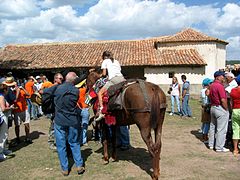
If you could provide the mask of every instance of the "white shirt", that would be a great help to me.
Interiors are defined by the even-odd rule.
[[[116,60],[115,59],[113,63],[111,59],[104,59],[101,66],[101,69],[107,69],[108,73],[109,79],[111,79],[116,76],[123,76],[121,72],[121,67],[118,61]]]
[[[180,95],[179,88],[179,84],[177,83],[173,84],[171,84],[172,92],[171,90],[171,95],[174,96],[179,96]]]
[[[228,84],[230,85],[226,87],[225,90],[229,93],[230,93],[232,89],[238,86],[238,85],[235,79],[233,80]]]

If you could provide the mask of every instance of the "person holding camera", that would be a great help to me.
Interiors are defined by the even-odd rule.
[[[16,144],[19,144],[20,142],[20,126],[23,121],[25,128],[25,134],[26,132],[25,142],[29,144],[30,143],[32,143],[32,141],[30,137],[30,114],[29,114],[26,100],[26,96],[29,96],[29,94],[26,89],[21,86],[18,87],[17,84],[11,76],[11,78],[7,78],[3,83],[9,87],[15,96],[16,98],[14,101],[14,109],[13,109],[15,128],[16,140]]]
[[[179,82],[178,84],[178,80],[177,77],[173,77],[172,80],[172,85],[171,83],[170,87],[168,91],[168,94],[172,95],[171,96],[171,110],[170,115],[174,115],[175,111],[174,113],[175,100],[176,102],[177,108],[179,116],[181,114],[180,101],[179,99],[180,91],[181,88]]]

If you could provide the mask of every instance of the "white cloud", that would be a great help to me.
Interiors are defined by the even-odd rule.
[[[9,1],[5,0],[0,3],[0,15],[1,20],[0,27],[0,45],[11,43],[50,42],[48,41],[74,41],[94,39],[136,39],[163,35],[172,34],[186,27],[194,27],[205,33],[218,38],[225,39],[230,42],[228,50],[228,57],[232,57],[231,52],[235,52],[233,56],[235,57],[240,55],[235,49],[239,47],[239,43],[235,43],[240,31],[240,6],[237,4],[230,3],[221,8],[212,5],[192,6],[187,6],[183,3],[177,4],[169,0],[148,1],[134,0],[101,0],[89,9],[88,12],[81,16],[79,16],[78,8],[74,7],[83,5],[86,3],[92,3],[97,0],[86,1],[86,0],[81,1],[73,0],[66,1],[60,0],[46,0],[42,1],[28,0],[23,0]],[[47,9],[38,10],[39,5]],[[5,2],[9,2],[11,6],[7,7]],[[2,7],[6,7],[6,11],[1,11]]]
[[[239,54],[240,44],[240,36],[233,36],[235,37],[231,37],[226,40],[230,43],[229,44],[227,47],[227,56],[229,60],[239,60],[240,58]]]
[[[73,7],[79,6],[81,7],[87,4],[91,4],[95,2],[97,2],[97,0],[44,0],[39,2],[39,5],[44,8],[54,8],[62,6],[71,5]]]
[[[0,3],[0,19],[18,19],[26,17],[35,16],[39,15],[40,9],[37,5],[35,0],[1,0]]]
[[[231,3],[227,3],[222,9],[222,14],[218,16],[217,16],[215,21],[211,21],[211,24],[209,24],[209,28],[212,32],[214,34],[225,36],[230,36],[228,35],[234,36],[238,35],[240,30],[240,5]]]

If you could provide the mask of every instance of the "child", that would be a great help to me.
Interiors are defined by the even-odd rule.
[[[203,89],[201,91],[202,110],[202,118],[201,120],[202,124],[202,128],[203,140],[206,145],[208,142],[208,133],[210,125],[210,102],[208,97],[209,93],[209,86],[213,81],[212,79],[206,78],[205,78],[202,83]]]

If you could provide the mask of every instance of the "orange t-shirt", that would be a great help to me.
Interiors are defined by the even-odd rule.
[[[26,91],[31,95],[27,96],[26,97],[26,98],[30,98],[33,93],[34,93],[34,88],[33,90],[34,84],[34,82],[32,81],[28,81],[25,85],[25,87]]]
[[[22,90],[21,89],[19,93],[18,100],[17,98],[15,103],[14,101],[14,105],[17,109],[12,110],[17,113],[26,111],[27,110],[27,106],[26,97],[25,99],[26,93]]]
[[[43,89],[48,88],[53,86],[53,84],[49,81],[47,81],[43,83],[41,87],[41,89]]]
[[[88,106],[89,105],[85,104],[86,96],[86,91],[87,89],[83,87],[84,88],[80,88],[79,91],[79,95],[78,104],[79,104],[81,108],[88,108]]]

